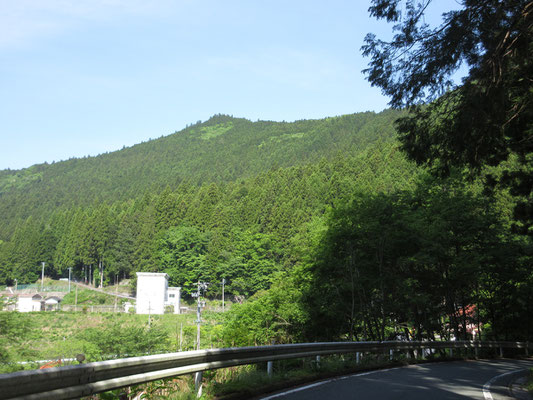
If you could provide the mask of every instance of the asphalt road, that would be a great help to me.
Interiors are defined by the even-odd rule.
[[[517,378],[522,370],[533,367],[533,359],[525,360],[495,360],[462,361],[424,364],[358,374],[315,383],[264,397],[263,400],[281,400],[372,399],[419,400],[466,399],[497,400],[509,399],[509,383]]]

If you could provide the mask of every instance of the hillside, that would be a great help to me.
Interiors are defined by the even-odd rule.
[[[167,186],[175,188],[182,182],[197,185],[208,182],[228,182],[255,176],[259,173],[274,168],[305,164],[318,161],[321,157],[330,158],[340,152],[360,153],[378,140],[390,140],[393,135],[392,121],[398,116],[398,112],[390,110],[377,114],[370,112],[318,120],[304,120],[291,123],[263,121],[253,122],[243,119],[220,115],[213,117],[206,122],[193,125],[179,132],[114,152],[92,157],[73,159],[57,163],[36,165],[22,170],[0,170],[0,213],[3,217],[0,222],[0,239],[7,239],[13,231],[17,220],[25,219],[31,215],[35,217],[48,216],[52,211],[62,207],[83,206],[102,201],[110,202],[140,197],[147,192],[156,192]]]
[[[254,122],[219,115],[175,134],[113,153],[91,158],[37,166],[21,171],[3,171],[0,213],[4,217],[0,222],[0,284],[30,283],[39,278],[42,262],[46,262],[45,275],[55,278],[64,276],[69,267],[76,278],[95,282],[113,283],[117,278],[134,278],[137,271],[164,271],[170,275],[170,284],[183,287],[186,294],[192,291],[199,278],[214,283],[226,278],[226,292],[235,296],[248,297],[270,286],[278,273],[292,269],[299,261],[314,231],[321,231],[328,210],[350,200],[358,192],[377,192],[390,193],[411,188],[420,172],[398,149],[391,122],[398,113],[388,111],[378,114],[366,113],[319,120],[288,123]],[[216,284],[210,290],[213,295],[221,291]]]

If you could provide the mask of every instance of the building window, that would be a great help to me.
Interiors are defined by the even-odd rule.
[[[169,294],[169,298],[173,298],[176,296],[173,294]]]

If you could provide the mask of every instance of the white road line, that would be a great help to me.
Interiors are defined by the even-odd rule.
[[[340,380],[347,379],[358,376],[362,376],[404,368],[414,367],[422,365],[434,364],[436,363],[431,363],[415,364],[402,367],[397,367],[385,369],[379,369],[361,373],[357,373],[345,376],[331,378],[326,380],[303,386],[278,393],[265,397],[261,397],[261,400],[271,400],[290,394],[316,387],[335,381]],[[495,376],[483,385],[483,393],[485,400],[494,400],[490,391],[491,385],[498,379],[508,375],[518,373],[524,370],[524,369],[511,371]]]
[[[326,384],[335,381],[347,379],[357,376],[363,376],[381,372],[384,372],[399,369],[405,367],[394,367],[396,368],[381,369],[360,373],[353,374],[345,376],[337,377],[318,382],[286,391],[279,393],[274,394],[266,397],[262,397],[261,400],[269,400],[308,389]]]
[[[492,378],[487,382],[483,385],[483,393],[485,400],[493,400],[493,398],[490,389],[492,384],[498,379],[508,375],[515,374],[519,373],[520,372],[524,370],[522,369],[518,370],[516,370],[504,373],[496,376]]]

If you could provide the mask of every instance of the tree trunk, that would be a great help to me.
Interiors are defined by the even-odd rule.
[[[101,258],[99,262],[100,279],[100,288],[103,288],[103,264]]]

